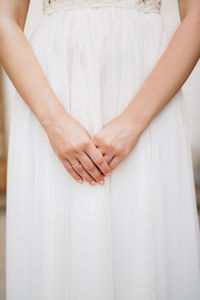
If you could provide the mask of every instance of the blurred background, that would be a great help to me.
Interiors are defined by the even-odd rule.
[[[0,64],[0,300],[5,300],[5,240],[6,222],[5,224],[6,216],[6,173],[7,149],[9,133],[10,115],[12,104],[15,99],[14,95],[15,89]],[[188,124],[188,128],[192,151],[193,165],[196,189],[198,210],[200,210],[200,141],[199,124],[200,102],[199,100],[200,96],[200,60],[184,85],[183,90],[187,106]],[[165,25],[170,37],[174,31],[180,23],[177,1],[172,0],[164,0],[161,11]],[[24,32],[28,39],[39,22],[42,16],[42,0],[35,0],[30,2],[30,5]]]

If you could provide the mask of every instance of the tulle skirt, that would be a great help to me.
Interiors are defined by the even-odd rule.
[[[200,300],[200,253],[199,232],[190,147],[187,130],[187,120],[183,95],[180,89],[173,98],[144,131],[137,144],[131,152],[112,173],[111,177],[106,177],[104,185],[91,186],[86,182],[82,185],[75,181],[64,168],[51,147],[46,133],[33,113],[17,93],[14,100],[10,133],[8,168],[6,255],[6,280],[7,300],[188,300]],[[29,39],[30,44],[54,92],[69,113],[75,118],[93,135],[104,125],[124,110],[153,68],[169,42],[162,18],[160,14],[139,12],[133,9],[114,7],[103,8],[80,8],[44,15]]]

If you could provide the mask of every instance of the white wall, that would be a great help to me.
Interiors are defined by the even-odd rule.
[[[189,122],[189,129],[191,141],[195,173],[197,173],[197,168],[200,163],[200,137],[199,126],[200,104],[199,100],[200,96],[200,62],[199,62],[186,82],[183,88],[184,94],[186,99],[188,116]],[[177,1],[175,0],[162,0],[162,13],[165,24],[169,34],[172,35],[174,31],[180,23]],[[42,16],[42,0],[32,0],[27,18],[26,26],[25,31],[26,36],[29,37],[31,33],[39,21]],[[6,93],[8,112],[8,125],[9,123],[9,116],[10,106],[12,105],[14,88],[7,77],[8,76],[4,73]]]

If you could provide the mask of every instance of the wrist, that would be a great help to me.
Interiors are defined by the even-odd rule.
[[[39,110],[38,117],[40,123],[45,130],[47,132],[49,129],[51,127],[57,124],[58,124],[64,117],[66,121],[66,118],[70,117],[70,115],[64,108],[62,104],[58,101],[58,102],[48,106],[48,107]]]
[[[128,106],[123,112],[123,113],[125,117],[134,128],[134,129],[137,133],[140,136],[148,126],[150,123],[152,119],[152,115],[150,113],[143,111],[145,110],[140,110],[133,107],[129,108]]]

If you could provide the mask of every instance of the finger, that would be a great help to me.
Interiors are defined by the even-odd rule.
[[[100,146],[96,146],[95,144],[95,147],[100,151],[102,155],[106,154],[107,150],[104,148]]]
[[[103,147],[97,146],[97,148],[101,153],[108,164],[109,165],[111,161],[114,157],[116,154],[114,153],[109,152],[108,154],[108,150],[104,149]]]
[[[92,142],[85,150],[86,153],[92,160],[96,165],[102,172],[105,176],[109,174],[111,171],[111,170],[108,164],[101,153]]]
[[[112,170],[113,170],[119,165],[120,161],[119,157],[116,155],[116,157],[115,155],[111,161],[110,161],[109,165],[111,169]]]
[[[84,184],[84,181],[82,177],[78,174],[77,173],[72,167],[70,163],[67,159],[64,159],[62,162],[65,168],[74,179],[78,182],[82,184],[83,182]]]
[[[84,153],[80,155],[79,159],[81,163],[86,170],[98,183],[103,184],[104,182],[104,176],[98,168],[86,153]]]
[[[82,177],[83,177],[83,179],[92,185],[96,185],[96,182],[92,176],[90,176],[90,175],[84,168],[80,161],[73,157],[69,157],[68,159],[73,169]]]
[[[109,153],[110,154],[107,154],[103,155],[104,158],[110,167],[110,163],[114,157],[114,155]]]

